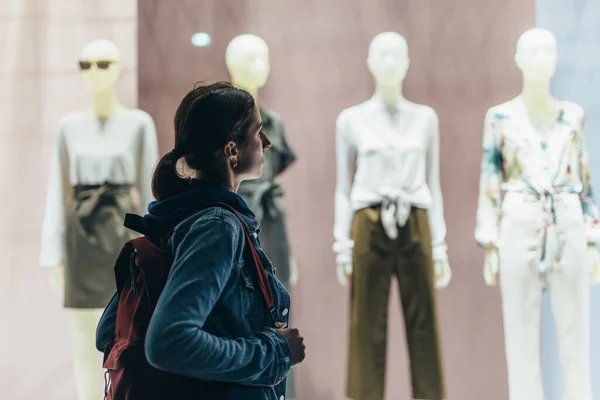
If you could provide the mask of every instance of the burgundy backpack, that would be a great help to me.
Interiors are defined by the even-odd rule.
[[[196,379],[172,374],[156,369],[149,364],[145,356],[144,345],[146,333],[157,302],[164,287],[173,262],[173,256],[167,244],[168,238],[153,234],[141,216],[128,214],[125,219],[125,226],[144,235],[127,242],[118,256],[114,270],[118,295],[118,305],[116,318],[115,339],[106,345],[103,365],[106,370],[105,400],[218,400],[232,384],[200,381]],[[273,296],[267,274],[240,215],[231,207],[224,203],[214,203],[208,206],[221,206],[234,213],[242,225],[248,246],[251,252],[258,276],[258,281],[265,301],[272,316],[275,309]]]

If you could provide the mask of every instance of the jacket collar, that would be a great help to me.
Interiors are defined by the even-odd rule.
[[[159,202],[155,201],[149,204],[148,209],[148,213],[144,217],[149,223],[163,229],[171,229],[174,225],[180,222],[203,209],[210,207],[214,203],[225,203],[234,209],[240,216],[250,234],[255,233],[259,231],[259,224],[256,219],[254,214],[248,207],[246,203],[241,196],[222,187],[211,182],[199,180],[192,180],[188,191],[184,193]]]

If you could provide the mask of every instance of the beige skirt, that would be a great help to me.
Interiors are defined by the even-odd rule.
[[[114,263],[124,243],[135,236],[134,232],[129,230],[123,226],[125,213],[136,212],[130,185],[106,184],[102,185],[78,186],[74,188],[74,196],[66,211],[66,244],[64,306],[68,308],[105,308],[116,288],[114,274]]]

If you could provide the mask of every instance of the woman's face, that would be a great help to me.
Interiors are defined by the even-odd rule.
[[[262,121],[258,106],[255,106],[254,112],[252,118],[252,123],[250,128],[246,135],[245,142],[238,146],[239,150],[237,160],[237,166],[234,170],[242,180],[250,180],[259,178],[262,176],[265,159],[265,151],[272,145],[262,128]]]

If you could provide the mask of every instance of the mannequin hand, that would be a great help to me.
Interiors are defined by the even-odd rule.
[[[64,266],[63,264],[59,264],[59,265],[51,269],[50,274],[50,286],[55,290],[59,291],[63,290],[64,286]]]
[[[296,285],[298,281],[299,277],[299,271],[296,259],[292,258],[290,260],[290,270],[289,283],[292,287]]]
[[[590,259],[590,281],[592,285],[599,284],[600,282],[600,254],[595,244],[588,244],[588,252]]]
[[[447,259],[443,259],[434,261],[435,273],[436,274],[435,279],[436,288],[441,288],[446,287],[449,285],[452,275],[451,269],[449,263]]]
[[[499,268],[499,258],[498,249],[495,247],[491,247],[485,250],[484,269],[484,280],[488,286],[495,286],[497,282],[497,276]]]
[[[349,282],[352,275],[353,268],[351,263],[338,263],[337,266],[337,275],[338,281],[341,285],[346,286]]]

